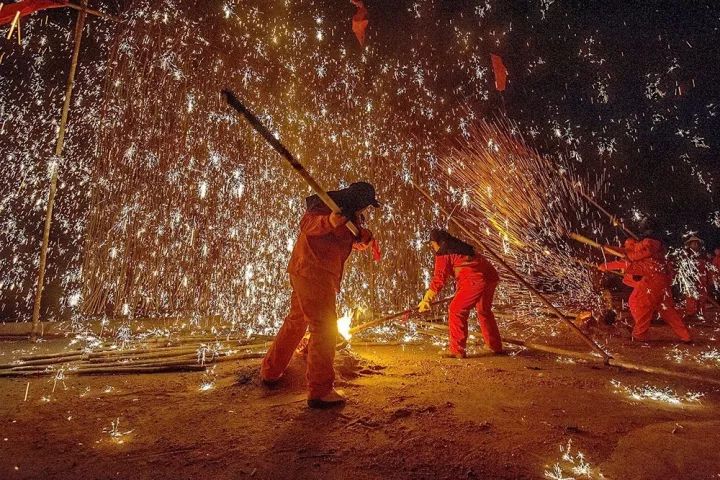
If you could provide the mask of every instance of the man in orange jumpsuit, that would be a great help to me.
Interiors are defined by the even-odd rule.
[[[291,297],[290,311],[262,363],[260,375],[265,384],[276,383],[282,376],[306,330],[310,332],[307,361],[308,405],[313,408],[321,408],[343,403],[346,399],[334,389],[334,369],[333,365],[337,336],[336,294],[340,288],[345,262],[353,249],[364,250],[372,241],[372,232],[361,227],[364,211],[370,206],[379,207],[373,186],[365,182],[357,182],[344,189],[328,193],[342,210],[342,214],[333,213],[315,195],[306,199],[307,210],[300,222],[300,232],[291,257],[288,270],[293,290]],[[351,219],[360,230],[360,237],[356,239],[345,225]]]
[[[712,274],[703,247],[703,241],[699,238],[693,235],[685,241],[685,245],[688,251],[689,260],[694,263],[694,266],[697,271],[697,278],[695,278],[694,293],[688,293],[685,298],[685,316],[704,316],[704,312],[705,306],[708,300],[709,289],[712,282]]]
[[[672,329],[677,336],[684,342],[691,342],[689,332],[675,306],[671,290],[671,283],[672,277],[669,266],[664,255],[664,249],[660,241],[650,238],[646,238],[640,241],[629,239],[625,242],[624,252],[627,259],[601,264],[598,268],[603,271],[614,270],[625,270],[624,284],[631,286],[633,290],[628,302],[632,317],[635,323],[632,334],[634,340],[647,341],[650,324],[654,316],[659,313],[661,317]]]
[[[465,358],[468,333],[468,319],[471,309],[475,308],[486,348],[496,353],[502,352],[502,342],[492,309],[494,293],[499,280],[498,272],[484,256],[477,254],[472,246],[462,241],[443,230],[433,229],[430,236],[431,248],[436,252],[435,260],[434,275],[428,289],[418,307],[420,312],[429,311],[431,303],[444,286],[448,278],[452,276],[456,281],[456,292],[449,306],[448,318],[449,332],[449,350],[441,353],[444,357],[455,358]]]

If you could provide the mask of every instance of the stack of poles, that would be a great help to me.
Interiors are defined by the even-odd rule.
[[[221,362],[248,359],[261,358],[267,350],[269,338],[260,336],[247,339],[221,339],[210,337],[187,336],[168,339],[163,338],[149,340],[144,345],[125,349],[110,344],[92,351],[80,349],[55,353],[24,355],[17,362],[0,364],[0,377],[35,376],[56,373],[61,370],[64,375],[127,374],[193,371],[203,371],[209,366]]]

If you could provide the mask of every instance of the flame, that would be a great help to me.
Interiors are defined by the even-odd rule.
[[[346,341],[351,339],[352,335],[350,332],[350,327],[352,319],[352,313],[347,313],[337,320],[338,331]]]

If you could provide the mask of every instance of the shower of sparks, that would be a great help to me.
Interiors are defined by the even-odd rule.
[[[375,183],[386,205],[369,224],[387,251],[382,263],[374,266],[366,255],[355,255],[348,268],[341,303],[393,312],[418,295],[427,280],[431,257],[424,246],[432,216],[406,185],[411,178],[438,171],[437,151],[450,139],[466,137],[473,123],[504,103],[493,87],[489,53],[513,48],[513,38],[523,45],[509,64],[511,89],[523,87],[537,103],[534,116],[518,118],[518,129],[554,149],[567,152],[567,161],[577,169],[590,164],[607,176],[625,177],[639,136],[672,130],[683,151],[673,168],[710,192],[712,177],[700,167],[703,156],[713,152],[710,118],[718,115],[718,105],[710,103],[686,120],[675,87],[689,72],[682,55],[690,47],[658,37],[656,62],[632,66],[646,93],[636,111],[619,108],[618,91],[624,88],[613,72],[623,69],[624,56],[604,55],[616,49],[593,32],[588,35],[559,33],[546,41],[574,44],[576,55],[558,66],[533,35],[523,39],[500,1],[469,2],[453,16],[436,15],[437,0],[419,0],[397,15],[407,41],[377,35],[361,50],[347,24],[355,8],[328,1],[234,0],[189,3],[176,0],[138,0],[117,2],[99,1],[97,8],[122,15],[123,24],[90,17],[84,38],[64,155],[55,159],[53,152],[66,71],[75,12],[62,10],[23,18],[22,42],[4,42],[0,75],[0,166],[7,179],[0,186],[0,312],[26,320],[31,314],[49,171],[57,169],[60,179],[47,267],[48,317],[70,317],[81,332],[88,317],[180,316],[193,320],[216,315],[249,334],[274,332],[285,312],[289,293],[285,270],[307,190],[264,143],[223,104],[218,93],[222,87],[233,87],[328,189],[363,178]],[[498,248],[540,286],[552,288],[567,283],[557,295],[562,306],[592,303],[585,272],[565,261],[558,226],[541,217],[539,200],[547,200],[545,213],[558,213],[570,192],[546,183],[528,197],[528,206],[516,203],[521,190],[503,191],[503,181],[485,180],[496,190],[480,192],[475,181],[455,191],[460,216],[505,197],[503,209],[480,209],[476,220]],[[573,31],[560,1],[541,0],[526,18],[546,31]],[[575,90],[536,88],[536,80],[569,68],[582,72]],[[517,169],[549,166],[533,156],[516,160]],[[120,349],[133,338],[130,329],[115,331]],[[524,297],[509,283],[500,297],[516,300]],[[437,193],[437,177],[424,177],[420,183]],[[546,182],[550,171],[517,177]],[[574,116],[580,110],[591,112],[587,119]],[[621,199],[637,192],[618,192]],[[709,221],[720,225],[717,213]]]
[[[720,367],[720,351],[718,348],[712,347],[698,353],[694,353],[688,350],[676,346],[669,350],[665,355],[667,359],[679,364],[683,364],[687,362],[691,362],[703,367]]]
[[[440,160],[449,197],[458,204],[453,215],[477,232],[482,240],[541,291],[550,293],[556,305],[568,311],[576,311],[598,307],[600,299],[587,269],[573,258],[573,251],[566,239],[566,232],[582,227],[592,218],[581,198],[565,178],[569,176],[568,167],[540,155],[526,144],[515,126],[503,121],[482,121],[470,127],[467,139]],[[525,312],[527,317],[537,318],[541,306],[518,281],[500,269],[506,275],[497,296],[497,303],[513,305],[514,312]]]
[[[579,451],[573,454],[572,447],[572,439],[569,439],[566,445],[560,445],[560,450],[561,456],[560,460],[544,470],[544,478],[551,480],[578,480],[583,478],[593,480],[601,480],[605,479],[604,475],[598,471],[597,467],[593,467],[586,459],[584,454]]]
[[[678,286],[682,296],[687,297],[699,298],[698,286],[701,280],[701,273],[699,268],[697,255],[685,248],[671,248],[668,253],[668,257],[672,260],[676,272],[673,280],[673,284]]]
[[[199,388],[199,391],[203,392],[211,390],[215,388],[215,384],[216,378],[215,369],[216,365],[213,365],[210,369],[206,370],[203,374],[203,378]]]
[[[614,388],[616,392],[626,396],[635,401],[652,401],[659,402],[675,406],[682,406],[690,404],[699,404],[701,398],[706,394],[699,392],[688,392],[684,395],[679,395],[669,387],[658,387],[647,384],[640,386],[627,386],[616,380],[611,380],[611,384]]]

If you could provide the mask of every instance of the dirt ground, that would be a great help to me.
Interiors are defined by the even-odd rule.
[[[192,479],[473,479],[598,478],[621,479],[720,479],[720,386],[620,370],[526,350],[495,356],[479,353],[465,360],[439,359],[436,346],[355,347],[337,356],[338,384],[350,398],[345,408],[323,411],[308,410],[305,401],[303,358],[296,357],[280,385],[272,390],[258,384],[256,375],[259,359],[218,364],[212,374],[195,373],[78,377],[55,381],[54,377],[0,379],[0,479]],[[720,361],[709,355],[718,343],[715,328],[706,328],[694,346],[678,346],[668,337],[650,346],[619,342],[609,347],[629,359],[719,378]],[[6,361],[28,344],[0,342],[0,359]]]

